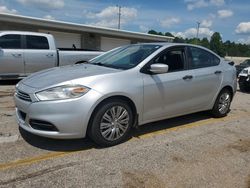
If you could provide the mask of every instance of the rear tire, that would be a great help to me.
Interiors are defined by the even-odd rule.
[[[223,89],[219,94],[220,95],[218,95],[212,110],[211,111],[212,115],[217,118],[224,117],[229,113],[230,109],[231,102],[232,100],[232,96],[231,92],[227,89]]]
[[[116,100],[108,100],[96,108],[98,108],[94,113],[90,122],[88,130],[88,136],[96,143],[101,146],[107,147],[110,146],[116,145],[126,140],[133,123],[133,116],[132,111],[129,105],[125,102],[124,101],[115,99]]]

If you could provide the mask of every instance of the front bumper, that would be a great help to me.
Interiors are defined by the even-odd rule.
[[[249,75],[247,76],[239,76],[239,85],[244,85],[248,87],[250,87],[250,76]]]
[[[88,124],[92,111],[93,111],[98,100],[101,96],[99,93],[93,90],[91,90],[80,98],[63,100],[51,101],[39,101],[31,102],[20,99],[16,94],[14,97],[16,108],[16,118],[18,123],[20,127],[29,132],[37,135],[52,138],[82,138],[86,136],[86,132]],[[31,98],[35,97],[30,94]]]

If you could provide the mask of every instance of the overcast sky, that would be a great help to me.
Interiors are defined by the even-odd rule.
[[[177,36],[192,38],[196,36],[197,26],[197,22],[200,22],[200,37],[210,37],[215,31],[220,32],[224,41],[228,40],[250,44],[250,0],[154,0],[122,0],[53,0],[0,0],[0,13],[8,13],[41,18],[58,20],[77,23],[87,24],[105,27],[117,28],[118,22],[118,10],[117,5],[121,5],[121,29],[131,31],[146,32],[151,29],[165,33],[170,32]]]

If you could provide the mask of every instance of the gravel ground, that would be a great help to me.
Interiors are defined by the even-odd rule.
[[[211,118],[208,113],[204,112],[149,124],[133,130],[131,137],[127,142],[108,148],[99,148],[88,139],[68,140],[53,140],[32,135],[18,128],[14,114],[14,104],[12,98],[15,83],[0,82],[0,93],[0,187],[33,187],[126,187],[144,187],[148,188],[155,187],[160,188],[169,187],[235,187],[250,188],[250,94],[238,91],[232,104],[231,111],[226,118],[218,119]]]

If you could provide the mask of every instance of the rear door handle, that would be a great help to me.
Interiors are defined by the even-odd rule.
[[[12,54],[12,56],[17,57],[21,57],[23,55],[21,54]]]
[[[53,57],[55,55],[51,54],[48,54],[45,56],[49,57]]]
[[[218,71],[218,70],[213,73],[215,74],[221,74],[222,72],[223,71]]]
[[[193,78],[193,76],[191,75],[187,75],[183,77],[183,80],[189,80]]]

